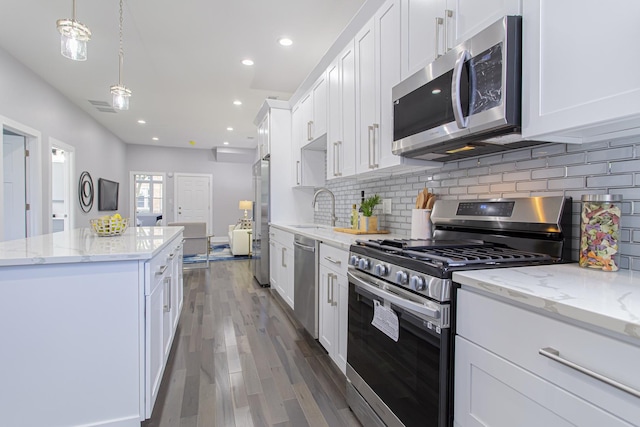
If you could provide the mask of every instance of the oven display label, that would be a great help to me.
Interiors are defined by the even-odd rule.
[[[469,216],[481,216],[504,217],[510,217],[513,212],[515,202],[511,201],[505,202],[496,202],[486,201],[484,202],[463,202],[459,203],[456,215]]]
[[[374,315],[371,324],[396,342],[398,341],[399,333],[399,322],[397,314],[390,308],[383,306],[379,301],[374,299]]]

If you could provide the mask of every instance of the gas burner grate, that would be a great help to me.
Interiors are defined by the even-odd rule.
[[[405,251],[406,254],[416,259],[433,261],[443,265],[454,266],[481,264],[487,264],[532,262],[547,261],[552,259],[549,255],[516,250],[511,248],[495,247],[490,247],[470,248],[442,248],[417,251]]]

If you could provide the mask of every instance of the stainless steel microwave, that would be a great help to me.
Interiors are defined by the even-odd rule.
[[[506,16],[472,38],[462,43],[392,88],[393,106],[393,129],[394,139],[392,150],[394,154],[428,160],[446,161],[524,146],[540,144],[539,142],[523,141],[521,137],[521,31],[522,20],[521,16]]]

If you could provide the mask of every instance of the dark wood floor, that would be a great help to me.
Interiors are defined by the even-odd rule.
[[[249,426],[361,426],[345,402],[345,378],[319,344],[311,338],[271,294],[269,289],[262,289],[252,278],[249,261],[212,262],[209,269],[185,270],[184,281],[185,290],[183,310],[170,357],[151,419],[143,423],[142,427]]]

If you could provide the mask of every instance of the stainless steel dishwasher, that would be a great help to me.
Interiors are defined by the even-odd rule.
[[[294,237],[294,313],[297,319],[314,338],[318,338],[318,311],[317,288],[317,275],[316,271],[317,261],[316,240],[302,235],[296,234]]]

